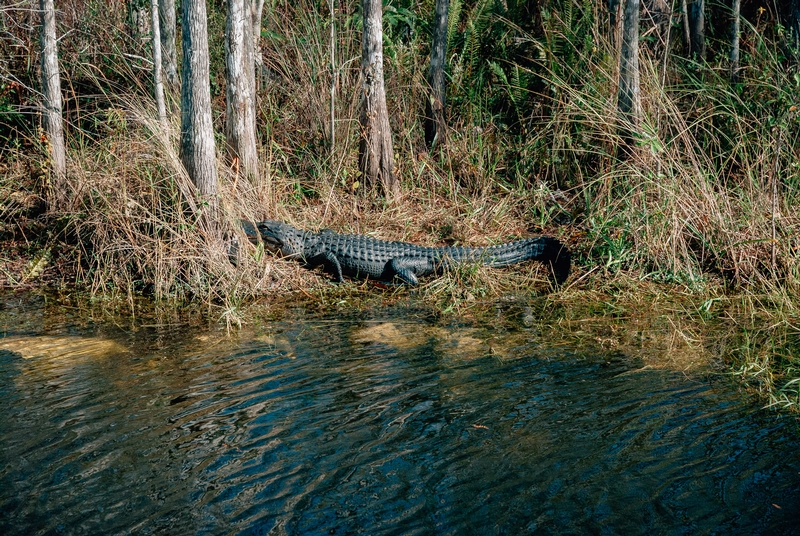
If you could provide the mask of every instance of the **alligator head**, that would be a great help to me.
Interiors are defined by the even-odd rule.
[[[306,246],[305,239],[306,232],[303,231],[282,222],[271,220],[265,220],[254,225],[249,222],[241,221],[242,225],[249,239],[253,242],[257,242],[259,235],[266,249],[280,254],[284,256],[298,256],[302,257]]]

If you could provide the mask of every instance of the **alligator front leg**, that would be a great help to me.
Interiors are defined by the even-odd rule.
[[[324,250],[305,259],[306,266],[312,269],[318,266],[322,265],[323,269],[333,274],[336,281],[340,283],[344,281],[341,266],[338,258],[331,251]]]

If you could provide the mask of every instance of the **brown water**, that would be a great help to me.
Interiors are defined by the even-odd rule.
[[[754,406],[726,380],[714,380],[700,368],[690,372],[654,367],[625,352],[572,347],[549,340],[545,323],[530,324],[520,304],[504,307],[490,325],[466,325],[414,317],[414,311],[392,308],[345,318],[293,311],[272,322],[255,323],[229,336],[219,329],[129,321],[123,326],[93,321],[80,312],[43,306],[38,300],[0,300],[0,534],[548,534],[800,534],[800,452],[795,418]]]

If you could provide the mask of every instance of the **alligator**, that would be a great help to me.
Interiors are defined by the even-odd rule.
[[[471,263],[483,264],[492,267],[502,267],[530,260],[541,261],[547,265],[556,284],[560,285],[567,279],[570,269],[570,253],[557,239],[550,237],[531,238],[489,247],[427,247],[399,241],[385,241],[362,235],[339,234],[329,230],[318,232],[305,231],[279,221],[267,220],[255,224],[245,221],[240,222],[249,240],[256,244],[260,238],[266,249],[286,257],[295,258],[309,268],[322,265],[323,269],[331,273],[337,282],[344,282],[344,276],[370,279],[385,283],[402,283],[412,286],[418,285],[418,277],[435,274],[439,275],[455,265]]]

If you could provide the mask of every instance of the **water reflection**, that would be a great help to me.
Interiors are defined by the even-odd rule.
[[[22,356],[19,332],[0,340],[0,453],[0,532],[6,534],[65,533],[264,534],[366,534],[607,533],[677,532],[696,533],[791,533],[796,531],[800,492],[800,458],[792,419],[755,409],[723,382],[709,383],[700,375],[643,366],[643,361],[620,352],[588,352],[548,342],[541,325],[456,326],[398,318],[290,318],[232,335],[177,327],[102,334],[88,328],[61,340],[74,351]]]

